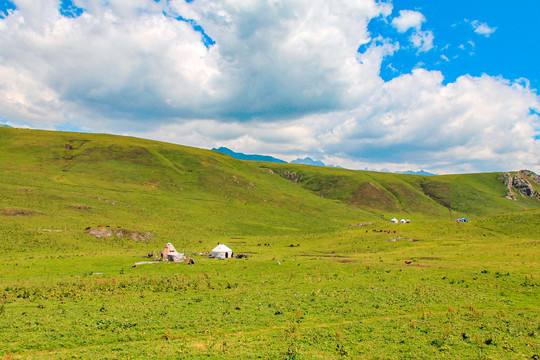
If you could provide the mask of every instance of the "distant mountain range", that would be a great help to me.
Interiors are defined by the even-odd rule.
[[[425,170],[415,171],[410,170],[406,171],[398,171],[394,173],[401,174],[410,174],[415,175],[432,176],[436,176],[437,174],[432,173],[424,171]]]
[[[217,148],[212,148],[211,150],[225,154],[237,159],[241,160],[258,161],[262,161],[280,163],[286,163],[288,162],[271,156],[253,154],[251,155],[235,152],[225,147],[221,147]],[[332,167],[341,168],[340,166],[328,165],[319,160],[315,160],[309,157],[299,158],[290,162],[292,164],[299,164],[315,166]],[[400,171],[394,173],[405,174],[409,174],[429,176],[434,176],[438,174],[429,173],[423,170],[417,171],[407,170],[409,171]],[[385,170],[381,170],[381,172],[389,172],[391,171]]]
[[[225,147],[221,147],[219,148],[212,148],[211,150],[225,154],[237,159],[243,160],[256,161],[262,161],[280,163],[287,163],[286,161],[275,158],[271,156],[261,155],[251,155],[235,152]]]
[[[0,127],[12,128],[12,127],[6,124],[0,124]]]
[[[289,163],[300,164],[316,166],[328,166],[319,160],[315,160],[309,157],[307,157],[302,159],[300,158],[295,159],[297,160],[293,160]]]

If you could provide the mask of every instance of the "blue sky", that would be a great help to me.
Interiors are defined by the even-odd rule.
[[[538,89],[540,84],[540,68],[537,64],[540,47],[537,40],[540,33],[537,17],[540,12],[540,1],[523,1],[513,4],[503,0],[485,1],[468,1],[464,0],[442,1],[410,0],[394,0],[393,14],[397,15],[400,10],[414,10],[423,14],[426,20],[422,24],[422,30],[432,31],[434,36],[433,46],[431,50],[419,54],[413,46],[398,52],[392,57],[385,59],[381,74],[386,80],[395,77],[404,72],[409,72],[420,63],[426,69],[442,71],[446,82],[452,82],[464,74],[479,76],[485,73],[492,76],[501,76],[507,79],[527,78],[533,88]],[[402,35],[390,24],[382,18],[371,21],[369,28],[372,33],[379,33],[398,40],[403,46],[408,46],[411,29]],[[494,31],[486,34],[475,32],[475,27],[483,24]],[[399,71],[394,72],[391,67]]]
[[[320,0],[245,1],[241,0],[109,0],[103,3],[89,0],[0,0],[0,122],[14,126],[70,131],[101,132],[138,136],[205,148],[224,146],[240,152],[265,154],[288,160],[308,156],[328,163],[354,169],[426,170],[441,173],[509,170],[527,168],[540,172],[540,71],[538,66],[540,29],[535,18],[540,11],[540,1],[524,0],[514,4],[502,1],[346,0],[335,2]]]

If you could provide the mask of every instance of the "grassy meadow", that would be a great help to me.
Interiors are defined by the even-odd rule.
[[[0,135],[0,355],[5,359],[465,359],[534,359],[540,355],[540,201],[524,198],[514,201],[503,198],[507,191],[494,173],[429,177],[368,172],[297,165],[239,161],[210,151],[126,137],[1,128]],[[160,251],[168,241],[195,259],[195,264],[165,262],[133,267],[147,252]],[[199,254],[209,251],[219,242],[250,256],[246,259],[215,260]],[[136,241],[127,236],[94,238],[85,229],[98,227],[122,230],[124,234],[153,234],[144,241]],[[411,224],[389,224],[389,217],[410,218]],[[468,216],[470,223],[455,223],[455,217]]]

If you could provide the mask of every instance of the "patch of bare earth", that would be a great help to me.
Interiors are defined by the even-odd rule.
[[[25,216],[40,215],[44,215],[44,213],[34,210],[30,209],[12,208],[6,208],[0,211],[1,216],[2,215],[9,216]]]
[[[147,242],[154,237],[151,233],[147,232],[140,232],[136,230],[132,230],[120,228],[109,228],[97,227],[99,228],[89,229],[86,233],[95,237],[98,239],[103,238],[109,238],[114,237],[117,239],[128,238],[136,242]]]

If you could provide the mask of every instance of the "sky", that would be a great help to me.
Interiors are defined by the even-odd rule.
[[[467,0],[438,1],[428,0],[219,0],[0,0],[0,123],[16,127],[129,135],[202,148],[227,147],[240,153],[269,155],[289,161],[308,156],[328,164],[354,169],[424,170],[440,174],[530,169],[540,174],[540,56],[538,15],[540,1]]]

